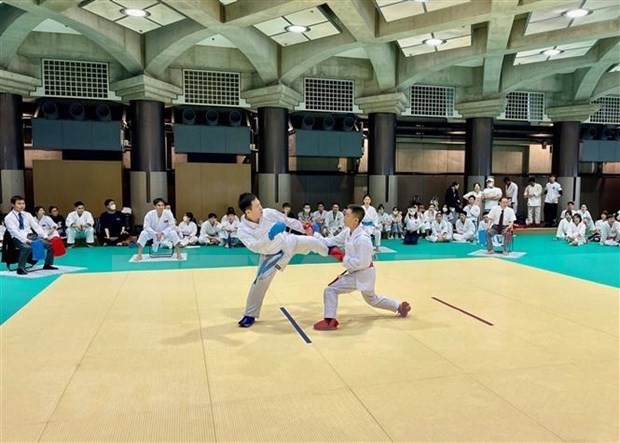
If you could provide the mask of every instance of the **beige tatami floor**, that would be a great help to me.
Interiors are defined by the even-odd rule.
[[[322,317],[322,289],[341,269],[338,264],[290,266],[274,280],[259,321],[250,330],[236,327],[256,268],[242,268],[63,275],[1,327],[1,441],[31,441],[231,441],[379,441],[498,442],[589,441],[614,442],[619,440],[619,290],[493,258],[482,259],[378,262],[378,292],[412,302],[414,315],[404,320],[366,306],[358,292],[341,298],[339,313],[340,331],[317,333],[311,325]],[[284,306],[313,342],[306,344],[278,309]],[[488,321],[493,327],[431,298],[435,297]]]

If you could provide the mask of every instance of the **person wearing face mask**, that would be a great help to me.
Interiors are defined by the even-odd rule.
[[[385,212],[384,205],[380,204],[377,208],[378,216],[379,223],[382,237],[385,233],[385,235],[388,239],[391,238],[391,230],[392,218],[390,214]]]
[[[390,231],[389,239],[396,238],[401,239],[403,236],[403,219],[401,211],[395,206],[392,210],[390,216],[392,220]]]
[[[410,245],[417,245],[419,238],[420,234],[420,230],[423,224],[423,219],[422,215],[418,211],[418,207],[414,205],[407,209],[407,214],[405,217],[405,234],[403,244]]]
[[[311,207],[309,203],[304,203],[303,208],[298,214],[298,220],[303,223],[311,223],[312,221],[313,215],[311,209]]]
[[[177,227],[177,231],[179,235],[180,239],[180,246],[185,247],[189,245],[194,245],[198,242],[196,221],[192,212],[186,212],[183,217],[182,220]]]
[[[111,199],[106,199],[104,204],[106,211],[101,214],[99,218],[99,230],[102,242],[104,246],[109,245],[113,245],[122,246],[127,243],[129,236],[128,228],[126,225],[126,219],[122,213],[118,211],[115,202]]]
[[[45,209],[41,206],[36,206],[33,211],[33,213],[35,220],[44,231],[50,239],[54,237],[59,237],[59,233],[57,231],[57,226],[50,217],[45,214]]]
[[[58,207],[54,205],[48,207],[49,216],[56,225],[57,227],[57,231],[62,239],[66,238],[65,219],[59,212]]]

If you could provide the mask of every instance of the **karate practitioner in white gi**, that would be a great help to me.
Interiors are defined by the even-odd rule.
[[[156,198],[153,202],[155,208],[147,213],[144,218],[143,229],[138,239],[138,252],[135,260],[138,261],[142,260],[142,256],[143,248],[149,240],[153,240],[153,249],[157,250],[163,241],[167,240],[171,242],[174,247],[177,257],[180,261],[182,257],[180,250],[180,240],[176,230],[176,226],[174,217],[171,211],[165,209],[165,201],[161,198]]]
[[[360,225],[365,216],[365,212],[362,206],[350,204],[345,212],[345,229],[336,237],[321,239],[325,245],[332,247],[329,254],[341,260],[346,270],[324,289],[324,319],[314,324],[314,329],[323,331],[330,330],[336,330],[339,324],[336,318],[339,295],[359,290],[367,303],[374,307],[391,311],[405,318],[412,308],[406,300],[400,303],[390,298],[375,294],[375,284],[376,274],[372,260],[373,252],[372,242],[369,233]],[[339,248],[344,247],[344,256]]]
[[[371,204],[371,199],[370,195],[366,194],[363,200],[363,208],[365,212],[364,218],[361,222],[363,228],[370,236],[374,237],[375,245],[375,250],[378,252],[381,245],[381,227],[378,214],[375,208]]]
[[[324,256],[328,256],[328,247],[319,239],[312,236],[296,235],[289,232],[292,230],[300,232],[308,231],[299,220],[289,218],[279,211],[267,208],[263,209],[259,200],[256,196],[250,193],[244,193],[239,196],[239,207],[245,216],[240,225],[237,234],[242,243],[250,250],[261,255],[259,261],[257,276],[253,282],[248,295],[244,316],[238,323],[240,327],[250,327],[259,316],[265,295],[273,278],[278,270],[282,271],[294,255],[315,252]],[[315,226],[315,230],[319,227]]]
[[[468,218],[466,211],[462,210],[459,213],[459,217],[455,225],[455,231],[452,237],[455,242],[468,242],[473,240],[476,232],[476,228],[473,222]]]

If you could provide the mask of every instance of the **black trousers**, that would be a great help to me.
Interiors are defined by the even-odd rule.
[[[102,240],[105,245],[116,245],[128,239],[130,235],[130,234],[127,233],[123,233],[116,237],[107,238],[103,237]]]
[[[544,219],[545,225],[549,227],[551,226],[555,226],[556,223],[558,203],[545,203],[543,211],[544,215]]]
[[[30,244],[24,244],[19,240],[14,238],[13,240],[15,245],[15,248],[20,251],[18,262],[18,269],[25,269],[26,263],[28,259],[32,253],[32,248]],[[54,257],[51,245],[47,240],[43,240],[44,247],[46,251],[45,266],[52,266],[54,259]]]

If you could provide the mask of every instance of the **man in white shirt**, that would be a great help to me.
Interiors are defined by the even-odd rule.
[[[518,185],[512,181],[510,177],[506,177],[503,179],[505,186],[505,195],[508,199],[508,204],[514,211],[516,215],[518,212]]]
[[[308,236],[291,234],[291,231],[304,232],[304,228],[301,221],[289,218],[277,210],[267,208],[263,209],[259,200],[256,196],[250,193],[242,193],[239,198],[239,207],[245,216],[237,232],[238,237],[241,241],[250,251],[260,254],[257,276],[253,282],[248,295],[244,315],[238,323],[240,327],[246,328],[252,326],[260,312],[264,298],[277,270],[283,271],[288,263],[294,255],[315,252],[327,257],[329,250],[320,239],[312,236]],[[316,224],[310,231],[319,229]]]
[[[327,213],[325,219],[325,224],[327,228],[328,232],[328,236],[336,236],[341,232],[344,227],[344,217],[343,213],[339,209],[340,207],[338,203],[332,203],[332,210]]]
[[[526,225],[530,225],[534,224],[536,226],[540,224],[541,217],[542,193],[542,186],[536,182],[535,177],[530,177],[528,181],[528,185],[525,190],[524,196],[527,200],[528,213],[527,214]]]
[[[12,211],[7,214],[4,219],[5,226],[12,238],[16,249],[20,251],[18,259],[18,264],[17,275],[27,275],[25,267],[28,259],[32,253],[32,244],[37,238],[32,231],[42,240],[46,253],[44,265],[43,269],[50,270],[54,270],[59,269],[53,266],[54,257],[50,243],[47,241],[48,235],[35,220],[32,215],[25,211],[25,201],[23,197],[14,195],[11,199]]]
[[[157,198],[152,202],[155,208],[147,213],[144,218],[143,229],[138,239],[138,252],[135,260],[138,261],[142,260],[142,255],[143,249],[147,242],[153,240],[153,250],[155,250],[166,240],[170,241],[174,247],[178,259],[182,261],[182,256],[180,250],[180,239],[177,233],[174,217],[171,211],[165,209],[165,201],[161,198]]]
[[[493,254],[492,237],[495,235],[501,234],[503,237],[503,254],[508,254],[507,249],[508,245],[507,238],[507,234],[512,232],[514,222],[516,218],[513,208],[508,207],[508,200],[505,196],[500,199],[499,205],[492,209],[488,214],[490,226],[487,232],[487,253]]]
[[[84,202],[78,200],[74,205],[74,211],[68,214],[66,219],[67,233],[67,243],[69,248],[73,247],[76,239],[85,239],[88,247],[94,246],[94,220],[92,214],[88,211],[85,210]]]
[[[484,212],[489,211],[498,205],[498,202],[502,196],[502,192],[501,189],[494,186],[494,179],[490,177],[485,181],[487,186],[482,192],[482,200],[484,204]]]
[[[553,174],[548,177],[548,182],[545,186],[544,195],[545,193],[544,219],[546,227],[551,227],[555,226],[557,214],[558,201],[560,196],[562,195],[562,188],[560,184],[556,182],[556,178]]]
[[[221,223],[221,228],[220,235],[223,241],[223,245],[227,248],[232,248],[236,247],[240,245],[240,241],[237,234],[238,229],[240,225],[240,221],[236,217],[235,213],[228,213]]]
[[[320,231],[323,235],[327,212],[325,210],[325,206],[323,202],[318,202],[317,205],[317,210],[313,212],[312,217],[312,221],[313,223],[317,223],[319,226]]]
[[[480,208],[475,202],[476,200],[475,196],[471,195],[468,198],[468,203],[463,209],[465,212],[468,220],[472,221],[473,224],[476,225],[480,217]]]

